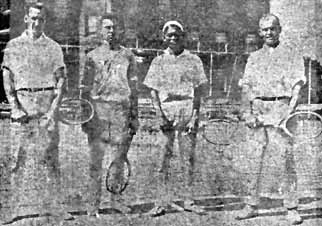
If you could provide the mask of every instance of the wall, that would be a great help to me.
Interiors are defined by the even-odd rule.
[[[285,0],[281,1],[277,0],[270,0],[270,11],[278,16],[281,21],[282,29],[281,40],[299,50],[300,53],[306,58],[311,58],[316,61],[312,61],[312,102],[317,102],[321,101],[321,70],[320,63],[322,59],[322,38],[321,40],[322,33],[321,24],[322,18],[321,14],[322,10],[321,8],[322,4],[321,0]],[[307,86],[302,91],[302,102],[307,102]],[[307,74],[308,74],[308,60],[305,61]]]

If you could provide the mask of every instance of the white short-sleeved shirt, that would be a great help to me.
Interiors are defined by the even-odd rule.
[[[91,95],[93,96],[100,97],[99,100],[108,102],[109,101],[117,101],[115,102],[129,101],[129,98],[132,93],[131,87],[130,83],[137,79],[136,62],[133,53],[128,49],[122,47],[118,50],[111,50],[109,45],[105,43],[88,53],[87,57],[87,61],[93,61],[93,65],[90,66],[94,68],[86,69],[84,73],[83,82],[88,85],[92,86]]]
[[[196,87],[205,82],[207,82],[207,79],[203,67],[202,61],[197,55],[191,54],[188,50],[184,50],[181,54],[177,56],[170,54],[168,50],[165,50],[163,54],[155,58],[152,62],[149,69],[144,82],[145,85],[158,91],[160,98],[161,102],[166,101],[171,95],[174,96],[188,97],[193,98],[194,93],[193,92]]]
[[[158,91],[161,103],[161,106],[168,119],[172,119],[178,117],[183,117],[179,115],[185,115],[185,117],[191,117],[194,94],[194,89],[207,81],[202,62],[198,56],[191,53],[187,50],[184,50],[180,55],[176,56],[170,53],[168,49],[165,50],[163,55],[158,56],[152,61],[146,77],[144,83],[147,86]]]
[[[65,67],[62,50],[58,43],[55,42],[44,34],[36,40],[32,40],[25,32],[18,37],[9,41],[4,51],[4,56],[2,66],[8,68],[12,73],[14,77],[15,89],[26,88],[40,88],[54,86],[56,85],[56,79],[54,76],[54,72],[61,67]]]
[[[36,88],[55,87],[58,80],[55,76],[55,71],[60,68],[65,68],[63,57],[63,53],[59,44],[54,41],[43,34],[36,40],[32,40],[25,32],[18,37],[9,41],[4,51],[4,58],[1,66],[11,71],[16,91],[22,88]],[[54,90],[47,91],[34,92],[20,91],[17,92],[18,100],[22,109],[27,112],[29,116],[37,115],[46,113],[50,108],[54,95]]]
[[[304,61],[302,55],[295,50],[287,46],[280,44],[272,51],[265,45],[259,50],[252,53],[251,54],[248,59],[243,78],[239,81],[239,85],[243,88],[243,95],[246,95],[249,101],[253,101],[252,110],[252,114],[256,115],[262,121],[267,124],[271,124],[278,125],[288,114],[288,103],[284,101],[263,101],[254,98],[259,97],[292,97],[292,91],[295,85],[300,82],[305,83],[306,79],[304,71]]]
[[[305,84],[306,80],[304,72],[304,64],[303,57],[295,50],[280,43],[272,52],[265,44],[262,49],[251,53],[248,59],[243,78],[239,81],[239,85],[243,88],[243,91],[249,95],[250,99],[257,97],[272,97],[285,96],[292,97],[292,90],[295,84],[301,81]]]

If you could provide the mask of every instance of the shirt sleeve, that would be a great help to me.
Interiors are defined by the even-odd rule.
[[[128,83],[130,88],[132,92],[135,91],[136,91],[137,83],[139,79],[138,76],[138,69],[136,60],[134,55],[130,52],[128,56],[129,63],[128,70],[128,75],[127,73],[128,79]]]
[[[238,85],[241,87],[242,91],[243,98],[248,100],[252,100],[254,97],[252,91],[254,79],[255,68],[256,62],[253,57],[254,56],[250,55],[247,61],[244,72],[243,77],[239,80]]]
[[[196,58],[195,63],[193,67],[192,79],[193,87],[195,88],[200,86],[200,85],[205,83],[208,82],[207,78],[205,74],[203,64],[201,60],[197,55]]]
[[[148,71],[144,81],[143,84],[149,87],[150,88],[157,90],[161,89],[160,88],[159,76],[161,75],[160,72],[161,74],[160,68],[160,64],[158,58],[155,58],[151,63]]]
[[[84,93],[89,93],[92,89],[94,85],[94,76],[96,71],[95,67],[95,63],[91,57],[87,56],[86,56],[84,69],[83,73],[80,77],[80,84],[84,86],[85,86]]]
[[[6,68],[8,70],[12,70],[12,65],[14,62],[13,63],[14,57],[12,51],[13,46],[12,48],[11,42],[8,42],[5,49],[2,51],[4,52],[3,61],[1,65],[1,68]]]
[[[289,60],[292,62],[289,67],[289,74],[287,78],[285,79],[288,81],[283,81],[290,85],[290,88],[293,89],[295,85],[301,82],[303,83],[300,85],[304,85],[307,81],[305,74],[304,60],[301,54],[297,53],[294,53],[290,56],[294,59]]]
[[[58,43],[57,43],[53,49],[52,53],[52,57],[53,73],[55,73],[58,69],[63,68],[65,73],[63,73],[63,75],[66,79],[67,74],[66,71],[66,66],[64,62],[64,56],[61,48]]]

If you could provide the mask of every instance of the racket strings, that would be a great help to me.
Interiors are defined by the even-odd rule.
[[[203,135],[204,139],[208,142],[215,145],[227,145],[231,144],[231,142],[232,138],[238,127],[238,123],[224,120],[211,120],[204,126]]]
[[[316,138],[317,137],[321,134],[322,130],[322,118],[317,113],[311,112],[298,112],[289,118],[286,123],[286,127],[288,131],[296,137]]]
[[[58,111],[59,111],[60,119],[64,122],[68,124],[81,124],[86,122],[90,120],[94,115],[94,109],[91,103],[88,101],[84,99],[65,99],[61,104]]]

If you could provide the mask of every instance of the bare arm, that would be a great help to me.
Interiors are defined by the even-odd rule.
[[[162,109],[161,104],[160,97],[159,99],[158,91],[153,89],[151,89],[152,102],[153,101],[158,107],[159,112],[160,110],[161,117],[163,120],[167,122],[168,120],[165,115],[165,114]]]
[[[290,114],[294,111],[298,100],[301,87],[301,83],[300,85],[299,83],[295,85],[292,91],[292,97],[289,104],[289,111],[288,113]]]
[[[83,74],[81,74],[80,79],[80,87],[82,90],[82,98],[88,99],[90,97],[90,93],[93,88],[94,80],[94,78],[96,74],[95,63],[92,58],[88,57],[86,57],[85,65]]]
[[[14,76],[12,72],[7,68],[3,68],[3,80],[4,88],[8,101],[11,106],[11,117],[15,119],[18,119],[23,117],[27,115],[28,114],[21,109],[20,108],[18,102],[17,96],[15,92]]]
[[[49,110],[47,114],[52,117],[53,117],[62,99],[64,91],[65,85],[65,75],[64,68],[62,67],[58,69],[57,69],[55,73],[55,77],[57,78],[56,93],[56,95],[52,102]]]
[[[56,87],[57,89],[56,94],[47,113],[43,116],[43,121],[41,122],[41,126],[47,128],[48,131],[53,131],[55,128],[55,115],[57,111],[59,105],[62,99],[64,91],[65,85],[64,67],[60,67],[62,68],[57,69],[55,73],[54,72],[56,79],[57,77],[57,83]]]
[[[4,88],[8,101],[12,108],[18,108],[17,99],[17,98],[15,94],[15,87],[14,82],[13,75],[9,69],[3,68],[3,80]]]

